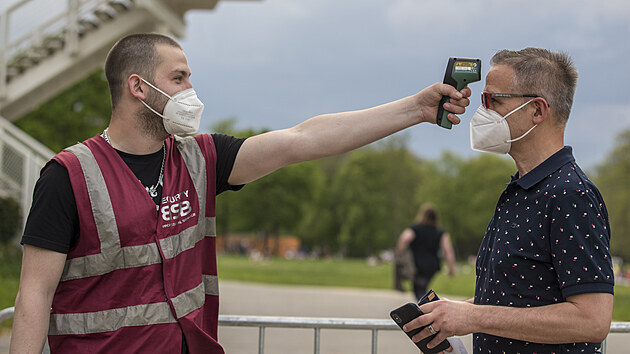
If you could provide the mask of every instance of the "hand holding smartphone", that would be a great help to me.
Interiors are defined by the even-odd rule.
[[[418,304],[408,303],[390,312],[390,316],[402,330],[403,326],[407,323],[423,314],[419,307],[421,304],[439,300],[439,298],[432,289],[419,300]],[[414,344],[425,354],[434,354],[442,352],[450,347],[448,340],[444,340],[437,346],[431,349],[427,348],[427,344],[438,334],[434,334]],[[416,334],[423,330],[427,326],[418,328],[406,333],[410,339]]]

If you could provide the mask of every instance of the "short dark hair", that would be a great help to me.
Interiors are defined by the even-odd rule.
[[[568,120],[577,84],[578,73],[570,56],[564,52],[555,52],[545,49],[529,47],[519,51],[503,50],[495,54],[491,60],[491,65],[506,65],[515,70],[514,89],[524,94],[538,94],[546,99],[559,124],[565,125]]]
[[[111,96],[112,110],[114,110],[121,96],[128,77],[133,74],[137,74],[149,80],[153,80],[157,66],[163,61],[156,49],[157,45],[167,45],[181,49],[180,45],[170,37],[154,33],[139,33],[129,35],[124,37],[115,43],[108,53],[105,63],[105,75],[107,79]]]

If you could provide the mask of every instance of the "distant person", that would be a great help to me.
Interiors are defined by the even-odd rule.
[[[476,150],[510,155],[515,162],[517,171],[500,196],[478,252],[476,267],[476,285],[474,298],[463,301],[442,300],[420,306],[425,315],[407,324],[406,330],[428,326],[413,337],[417,342],[434,333],[439,333],[428,345],[432,348],[445,338],[473,333],[473,352],[481,353],[600,353],[611,324],[613,307],[614,277],[610,249],[610,228],[606,206],[598,190],[578,165],[569,146],[564,146],[564,135],[576,88],[578,73],[570,57],[565,53],[536,48],[527,48],[519,51],[503,50],[494,55],[482,97],[482,104],[470,121],[471,145]]]
[[[219,299],[216,259],[215,196],[227,190],[236,190],[284,166],[347,152],[422,122],[435,123],[442,95],[450,96],[452,102],[442,105],[450,112],[448,120],[456,124],[468,104],[469,88],[459,92],[450,85],[438,83],[408,97],[365,110],[316,116],[296,126],[243,139],[217,134],[186,135],[196,134],[204,107],[192,87],[190,69],[182,47],[171,38],[156,34],[134,34],[119,40],[110,50],[105,63],[105,73],[110,89],[112,112],[109,125],[102,133],[63,150],[45,166],[35,188],[33,202],[22,239],[24,251],[11,340],[11,353],[41,353],[47,334],[52,353],[224,353],[217,339]],[[242,96],[242,105],[252,103]]]
[[[413,288],[415,295],[418,300],[426,293],[429,284],[436,272],[440,271],[441,265],[441,259],[440,255],[443,254],[446,259],[448,267],[448,274],[453,277],[455,273],[455,256],[450,239],[450,235],[439,227],[439,218],[437,208],[430,204],[423,204],[414,220],[414,224],[404,230],[399,237],[396,248],[396,255],[401,257],[406,248],[410,249],[413,256],[415,271],[413,277]]]

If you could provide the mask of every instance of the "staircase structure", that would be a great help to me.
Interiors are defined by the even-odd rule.
[[[0,196],[12,196],[22,204],[22,216],[26,216],[30,205],[33,186],[44,163],[53,156],[53,152],[21,131],[10,123],[70,86],[103,65],[107,52],[116,41],[127,34],[138,32],[155,32],[184,37],[186,25],[183,14],[192,9],[213,10],[219,1],[244,1],[240,0],[14,0],[12,4],[0,12]]]

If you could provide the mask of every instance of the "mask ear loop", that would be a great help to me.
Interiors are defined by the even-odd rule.
[[[152,84],[145,80],[146,79],[141,78],[141,80],[151,87],[167,97],[171,100],[173,100],[173,97],[172,97],[161,90]]]
[[[526,132],[526,133],[519,137],[514,139],[506,140],[507,143],[511,143],[520,140],[529,134],[538,124],[536,124]]]
[[[160,117],[165,120],[169,120],[168,118],[151,107],[145,102],[141,99],[137,98],[142,104],[154,113]],[[169,98],[169,100],[173,101],[173,98],[152,84],[145,80],[146,79],[141,78],[141,80],[151,87],[159,92]]]
[[[529,134],[538,124],[536,124],[525,133],[519,137],[514,139],[510,139],[505,141],[506,143],[510,143],[515,142],[520,140]],[[535,99],[532,99],[518,107],[511,112],[507,114],[504,118],[505,119],[510,115],[515,112],[519,110],[534,100]]]
[[[169,120],[168,118],[151,107],[146,103],[140,99],[138,98],[139,101],[146,107],[154,113],[160,117],[165,120]]]

